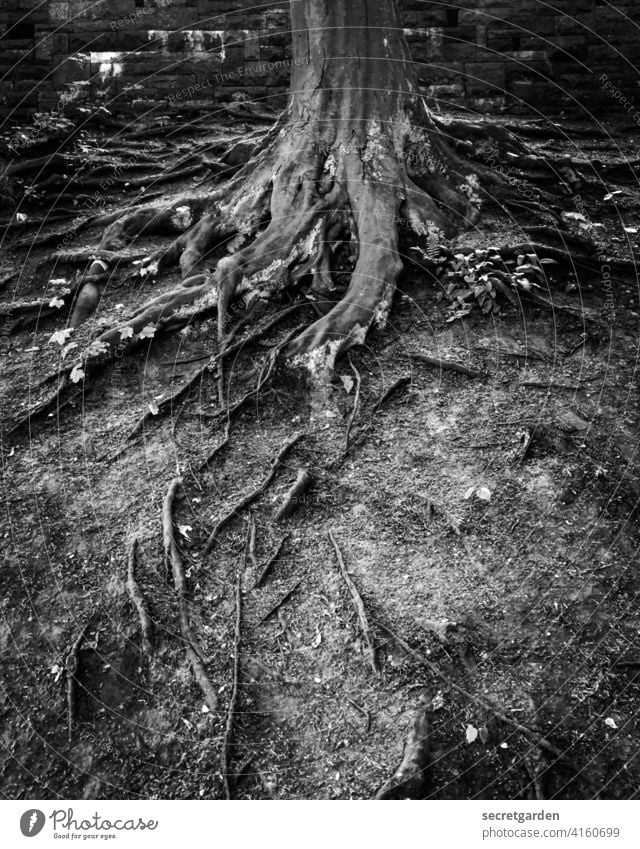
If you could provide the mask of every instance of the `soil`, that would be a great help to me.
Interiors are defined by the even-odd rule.
[[[632,798],[640,785],[638,558],[638,290],[633,277],[612,277],[615,318],[598,276],[555,274],[548,295],[554,304],[584,307],[583,317],[529,305],[509,306],[487,319],[478,309],[453,322],[437,280],[408,262],[389,323],[338,365],[343,380],[313,391],[285,369],[231,424],[229,445],[202,472],[198,466],[222,438],[215,374],[207,373],[170,414],[150,418],[141,437],[113,460],[142,414],[182,385],[217,347],[214,316],[175,334],[164,334],[101,370],[78,399],[1,444],[4,487],[1,653],[2,793],[5,798],[222,798],[220,756],[233,675],[236,572],[243,580],[239,688],[231,761],[235,798],[371,798],[395,770],[417,713],[427,710],[432,744],[425,793],[430,798]],[[6,334],[1,389],[6,420],[38,398],[37,382],[60,362],[60,346],[49,341],[66,316],[43,316],[33,324]],[[592,183],[579,191],[587,216],[570,224],[619,256],[628,256],[640,225],[638,184],[623,170],[603,186]],[[175,476],[183,480],[174,508],[174,525],[190,592],[190,617],[219,697],[219,711],[209,710],[187,663],[174,590],[165,573],[161,521],[162,499]],[[5,287],[5,303],[51,297],[75,272],[51,261],[52,244],[20,249],[15,231],[5,238],[1,274],[19,272]],[[175,270],[137,279],[122,265],[105,286],[97,316],[72,336],[79,345],[138,303],[175,284]],[[202,551],[216,520],[263,480],[280,448],[299,430],[306,434],[285,459],[273,482],[254,504],[258,568],[266,562],[287,533],[281,554],[258,589],[256,568],[246,556],[248,509],[227,524],[208,557]],[[539,150],[618,162],[638,146],[637,134],[612,131],[603,139],[575,123],[564,141],[541,137],[530,143]],[[294,315],[227,365],[231,400],[247,392],[246,373],[301,319]],[[133,535],[141,543],[136,572],[156,627],[154,652],[143,652],[138,614],[127,591],[127,555]],[[487,209],[477,228],[460,238],[467,247],[522,242],[519,224]],[[353,601],[339,569],[328,532],[332,530],[368,615],[380,671],[373,673]],[[85,623],[90,625],[78,658],[76,716],[69,741],[65,657]],[[172,128],[145,142],[144,151],[172,162],[192,143],[187,128]],[[198,123],[197,143],[243,138],[250,128],[234,115]],[[315,479],[289,518],[275,523],[273,514],[303,466]],[[406,352],[422,352],[486,372],[481,380],[409,359]],[[480,702],[545,736],[563,756],[550,755]],[[108,212],[130,202],[138,189],[104,188],[98,206]],[[363,380],[347,456],[340,462],[355,393],[351,363]],[[172,202],[203,177],[148,187]],[[64,247],[91,249],[100,234],[88,229]],[[81,142],[96,151],[114,132],[90,130]],[[393,632],[438,667],[441,678],[393,638]],[[21,208],[31,217],[52,205],[37,195]],[[376,402],[395,379],[409,378],[377,411]],[[152,251],[160,242],[148,237],[129,249]],[[68,228],[45,222],[39,236]],[[262,618],[295,586],[278,611]]]

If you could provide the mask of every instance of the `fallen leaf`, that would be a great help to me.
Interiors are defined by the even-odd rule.
[[[474,743],[477,738],[479,734],[478,729],[471,725],[467,725],[466,732],[466,739],[468,744]]]
[[[78,347],[78,343],[72,342],[63,347],[61,354],[62,359],[65,359],[68,353],[72,350]]]
[[[148,404],[149,413],[150,412],[153,416],[158,415],[159,411],[159,408],[157,404],[153,401]]]
[[[154,325],[148,324],[143,327],[139,334],[139,339],[149,338],[153,338],[155,334],[156,329]]]
[[[84,379],[85,375],[84,371],[80,365],[76,365],[72,370],[70,376],[71,381],[75,384],[79,382]]]
[[[434,711],[442,709],[444,706],[444,699],[442,694],[439,690],[436,695],[432,700],[432,710]]]
[[[67,328],[56,331],[50,338],[48,343],[56,343],[61,346],[65,345],[67,340],[71,335],[74,329],[70,328]]]
[[[605,725],[613,729],[618,729],[618,727],[614,719],[610,717],[609,717],[605,719]]]
[[[128,338],[132,338],[134,334],[133,328],[128,326],[120,329],[120,335],[121,341]]]
[[[185,539],[189,540],[190,539],[189,534],[192,530],[192,526],[186,525],[179,525],[178,528],[181,535],[185,537]]]
[[[140,268],[138,273],[142,277],[149,275],[156,276],[158,272],[158,262],[156,261]]]
[[[349,394],[354,384],[354,380],[349,376],[341,375],[341,380],[347,394]]]
[[[93,356],[98,355],[107,351],[108,347],[107,343],[99,340],[94,340],[88,348],[86,352],[88,356]]]
[[[491,499],[492,494],[490,489],[484,486],[477,489],[475,494],[477,498],[483,501],[489,502]]]
[[[64,301],[63,299],[58,297],[53,297],[55,298],[52,298],[48,305],[49,307],[54,308],[58,308],[58,309],[64,306]]]

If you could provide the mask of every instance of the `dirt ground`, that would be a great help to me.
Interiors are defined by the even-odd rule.
[[[345,380],[313,392],[284,370],[261,397],[232,420],[229,445],[202,471],[200,463],[222,439],[214,375],[207,373],[170,414],[148,420],[141,438],[112,460],[141,414],[180,387],[216,348],[213,316],[177,334],[165,334],[103,369],[80,399],[2,442],[3,484],[0,659],[2,664],[0,787],[3,798],[221,798],[220,758],[233,672],[236,573],[242,582],[239,689],[231,759],[235,798],[370,799],[395,770],[416,713],[427,710],[431,748],[426,794],[430,798],[633,798],[640,785],[638,698],[640,684],[638,406],[639,291],[634,277],[612,275],[613,315],[598,275],[553,275],[549,296],[558,309],[509,305],[489,319],[478,310],[451,322],[437,280],[408,266],[388,327],[350,355],[363,384],[348,455],[339,463],[355,396],[354,371],[345,359],[339,369]],[[6,422],[39,398],[38,380],[59,363],[59,347],[49,339],[66,318],[57,314],[5,332],[1,392]],[[54,295],[75,273],[49,260],[68,223],[28,230],[5,233],[0,273],[20,272],[0,292],[5,305]],[[586,216],[569,222],[613,254],[630,257],[640,225],[638,182],[623,171],[579,189]],[[183,479],[173,513],[190,593],[190,616],[219,696],[219,711],[209,711],[187,663],[173,587],[165,575],[161,521],[162,500],[175,475]],[[215,521],[263,480],[282,445],[298,431],[304,434],[253,508],[259,567],[285,542],[261,587],[255,589],[256,569],[245,556],[249,509],[227,524],[209,557],[202,550]],[[73,336],[79,344],[175,279],[175,271],[131,281],[127,268],[112,275],[95,318]],[[538,149],[617,162],[637,149],[638,135],[613,129],[602,137],[577,124],[563,140],[540,135],[529,142]],[[154,653],[142,651],[139,619],[126,587],[128,549],[134,534],[141,544],[136,573],[156,624]],[[476,230],[463,236],[460,244],[480,247],[523,241],[519,223],[488,209]],[[242,351],[228,367],[231,399],[247,391],[242,375],[301,319],[292,315],[264,342]],[[366,608],[379,670],[373,673],[355,609],[328,535],[331,529]],[[88,620],[87,638],[79,655],[76,720],[69,739],[65,655]],[[167,128],[140,148],[157,158],[178,160],[191,143],[188,131]],[[291,518],[276,523],[273,512],[303,466],[315,480]],[[244,137],[250,127],[230,116],[197,127],[198,142]],[[406,352],[424,352],[487,373],[480,379],[411,361]],[[135,187],[103,188],[98,207],[113,211],[135,195]],[[550,740],[560,754],[549,754],[490,707]],[[191,176],[156,188],[168,198],[194,188]],[[105,130],[80,139],[95,156],[115,131]],[[20,207],[31,218],[52,204],[37,195]],[[91,248],[99,232],[88,230],[64,246]],[[400,377],[408,379],[376,410],[381,394]],[[15,242],[54,233],[49,242],[25,248]],[[576,210],[576,198],[564,198],[565,210]],[[74,213],[68,195],[58,205]],[[278,611],[266,615],[293,589]]]

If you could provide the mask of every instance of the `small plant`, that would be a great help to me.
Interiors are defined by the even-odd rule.
[[[521,254],[514,260],[503,260],[495,248],[476,249],[468,254],[456,254],[451,261],[443,266],[440,275],[445,290],[440,296],[450,301],[449,315],[446,321],[453,321],[469,314],[476,305],[485,314],[499,314],[506,300],[514,305],[517,301],[518,292],[528,292],[535,288],[541,288],[540,284],[546,277],[543,265],[556,262],[549,259],[540,259],[534,254]]]

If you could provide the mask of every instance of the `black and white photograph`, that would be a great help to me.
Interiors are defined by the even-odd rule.
[[[165,845],[146,817],[114,821],[109,804],[155,803],[158,823],[180,802],[216,803],[208,816],[225,816],[223,802],[415,801],[425,824],[444,801],[454,830],[473,817],[476,843],[449,838],[448,845],[639,845],[606,806],[614,799],[637,818],[640,787],[640,286],[640,7],[635,0],[314,0],[2,0],[0,9],[0,460],[2,469],[0,671],[0,798],[7,804],[8,842],[121,837],[121,845]],[[584,803],[572,821],[561,813],[572,802]],[[193,834],[193,845],[210,845],[211,834]],[[321,839],[324,807],[314,811]]]

